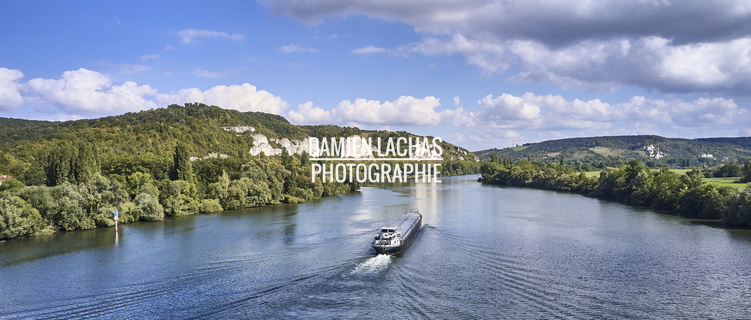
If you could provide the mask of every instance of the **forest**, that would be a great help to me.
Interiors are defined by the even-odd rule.
[[[0,240],[46,234],[58,231],[80,230],[114,226],[113,212],[118,211],[119,223],[162,220],[168,217],[254,207],[282,203],[298,203],[358,190],[359,186],[356,182],[324,183],[319,179],[311,181],[311,166],[307,153],[289,155],[285,150],[279,156],[251,155],[249,151],[253,142],[252,134],[259,133],[271,138],[301,139],[307,136],[349,136],[355,134],[389,137],[416,136],[407,132],[367,131],[356,128],[332,126],[294,126],[281,116],[257,112],[242,112],[199,104],[186,104],[97,119],[55,122],[0,118],[0,176],[13,177],[0,182]],[[468,151],[445,142],[443,175],[479,173],[479,165]],[[223,129],[235,126],[253,126],[254,132],[239,132]]]
[[[608,167],[601,171],[598,176],[589,176],[572,165],[539,161],[523,160],[515,162],[508,158],[493,156],[491,161],[483,162],[480,169],[484,183],[511,186],[527,187],[576,193],[636,206],[648,207],[677,214],[687,218],[722,220],[723,226],[731,228],[751,228],[751,185],[744,189],[716,185],[706,182],[705,178],[711,176],[726,176],[730,174],[739,174],[741,182],[751,182],[751,163],[723,165],[715,168],[695,168],[685,174],[680,174],[667,168],[651,169],[639,161],[633,160],[617,168]]]
[[[117,210],[120,224],[141,221],[158,221],[171,217],[200,213],[211,213],[229,209],[240,209],[279,203],[297,203],[352,191],[357,187],[350,183],[323,183],[319,180],[311,183],[307,156],[283,154],[277,157],[217,158],[212,158],[190,161],[188,144],[178,143],[170,160],[159,157],[116,157],[103,164],[92,144],[82,144],[76,149],[64,144],[48,155],[44,164],[45,185],[27,186],[18,179],[7,179],[0,186],[0,240],[49,233],[58,230],[70,231],[114,226],[113,213]]]
[[[634,136],[610,136],[561,139],[525,144],[510,148],[476,151],[475,154],[484,160],[489,160],[492,154],[517,161],[524,159],[545,161],[550,163],[562,161],[566,163],[579,163],[600,169],[609,167],[626,165],[630,160],[637,160],[651,168],[672,167],[690,168],[700,166],[717,166],[725,163],[734,162],[746,163],[751,160],[751,137],[690,139],[668,138],[651,135],[636,135]]]

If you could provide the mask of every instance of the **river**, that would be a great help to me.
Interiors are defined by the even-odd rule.
[[[272,318],[297,319],[340,318],[598,318],[747,318],[751,309],[751,232],[715,228],[647,210],[566,193],[480,185],[473,176],[443,178],[441,183],[405,184],[364,188],[359,192],[299,205],[284,205],[170,219],[164,222],[146,223],[0,242],[0,318]],[[369,245],[379,225],[396,220],[406,209],[417,208],[424,214],[424,226],[408,249],[396,256],[376,256]]]

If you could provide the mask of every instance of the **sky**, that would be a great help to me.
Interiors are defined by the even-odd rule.
[[[751,2],[726,0],[579,0],[553,1],[531,0],[298,0],[136,1],[96,0],[66,1],[6,0],[0,2],[0,117],[62,121],[106,116],[195,102],[244,111],[261,111],[282,115],[294,124],[329,124],[355,126],[365,129],[400,130],[437,137],[474,151],[570,137],[649,134],[687,138],[751,136]]]

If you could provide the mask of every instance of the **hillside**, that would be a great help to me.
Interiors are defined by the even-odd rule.
[[[143,162],[163,162],[170,160],[178,142],[186,143],[190,157],[205,158],[210,156],[245,158],[260,141],[267,143],[266,155],[270,155],[269,150],[274,149],[280,154],[283,142],[301,143],[306,137],[343,136],[417,136],[407,132],[371,131],[354,128],[325,125],[317,126],[295,126],[281,116],[258,112],[243,112],[199,104],[186,104],[185,106],[173,105],[168,107],[94,119],[56,122],[0,118],[0,170],[0,174],[9,174],[19,177],[24,177],[27,184],[39,184],[43,180],[41,169],[45,158],[52,153],[74,149],[83,144],[91,144],[96,148],[105,173],[113,164],[113,158],[120,165],[122,158],[127,157],[138,163],[128,165],[144,167]],[[475,159],[474,155],[462,148],[444,143],[444,158],[448,160]]]
[[[638,160],[654,167],[659,166],[670,166],[687,167],[701,165],[716,165],[729,162],[743,162],[751,160],[751,137],[729,138],[713,138],[691,139],[669,138],[651,135],[639,135],[635,136],[612,136],[577,138],[562,139],[526,144],[519,147],[478,151],[474,153],[484,160],[489,160],[494,153],[501,158],[509,158],[513,160],[528,159],[550,162],[573,162],[590,163]]]

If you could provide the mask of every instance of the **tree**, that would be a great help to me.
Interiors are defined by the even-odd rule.
[[[49,151],[45,156],[44,170],[46,179],[45,182],[47,186],[56,186],[71,180],[72,174],[73,150],[71,144],[64,143]]]
[[[0,192],[7,191],[11,193],[15,193],[23,189],[24,185],[22,182],[14,178],[10,178],[12,179],[7,179],[3,181],[0,185]]]
[[[190,182],[195,184],[195,180],[193,172],[192,165],[189,152],[188,147],[185,143],[180,142],[176,145],[173,160],[173,165],[170,172],[170,180],[182,180]]]
[[[736,192],[729,196],[729,200],[727,201],[727,205],[723,213],[723,223],[725,226],[736,227],[751,227],[751,192],[747,191],[747,190]]]
[[[199,203],[197,196],[197,190],[196,185],[184,180],[176,180],[172,181],[166,181],[165,184],[160,193],[160,202],[163,205],[166,216],[180,216],[198,213]]]
[[[744,166],[742,172],[742,176],[740,180],[742,182],[751,182],[751,162],[747,162]]]
[[[159,191],[155,186],[150,183],[145,183],[142,188],[142,192],[136,196],[134,202],[135,206],[134,215],[137,215],[138,219],[142,221],[160,221],[164,219],[165,213],[164,207],[162,205],[159,201]]]
[[[69,182],[65,182],[62,184],[52,188],[52,198],[56,200],[51,209],[52,220],[55,226],[66,231],[92,229],[96,227],[96,223],[90,213],[85,210],[86,205],[83,203],[84,199],[77,187]]]
[[[44,227],[44,223],[40,213],[20,197],[4,192],[0,194],[0,239],[8,239],[34,235],[38,231]]]
[[[680,196],[678,203],[678,208],[682,216],[689,218],[716,219],[720,218],[720,212],[705,210],[710,207],[710,203],[719,193],[716,187],[710,184],[705,184],[688,189]]]
[[[202,213],[214,213],[219,212],[223,210],[218,200],[216,199],[203,199],[200,204],[199,208],[199,212]]]
[[[92,179],[94,175],[100,172],[99,154],[97,148],[91,143],[83,143],[78,146],[77,152],[73,160],[71,173],[73,180],[78,183],[85,183]]]

